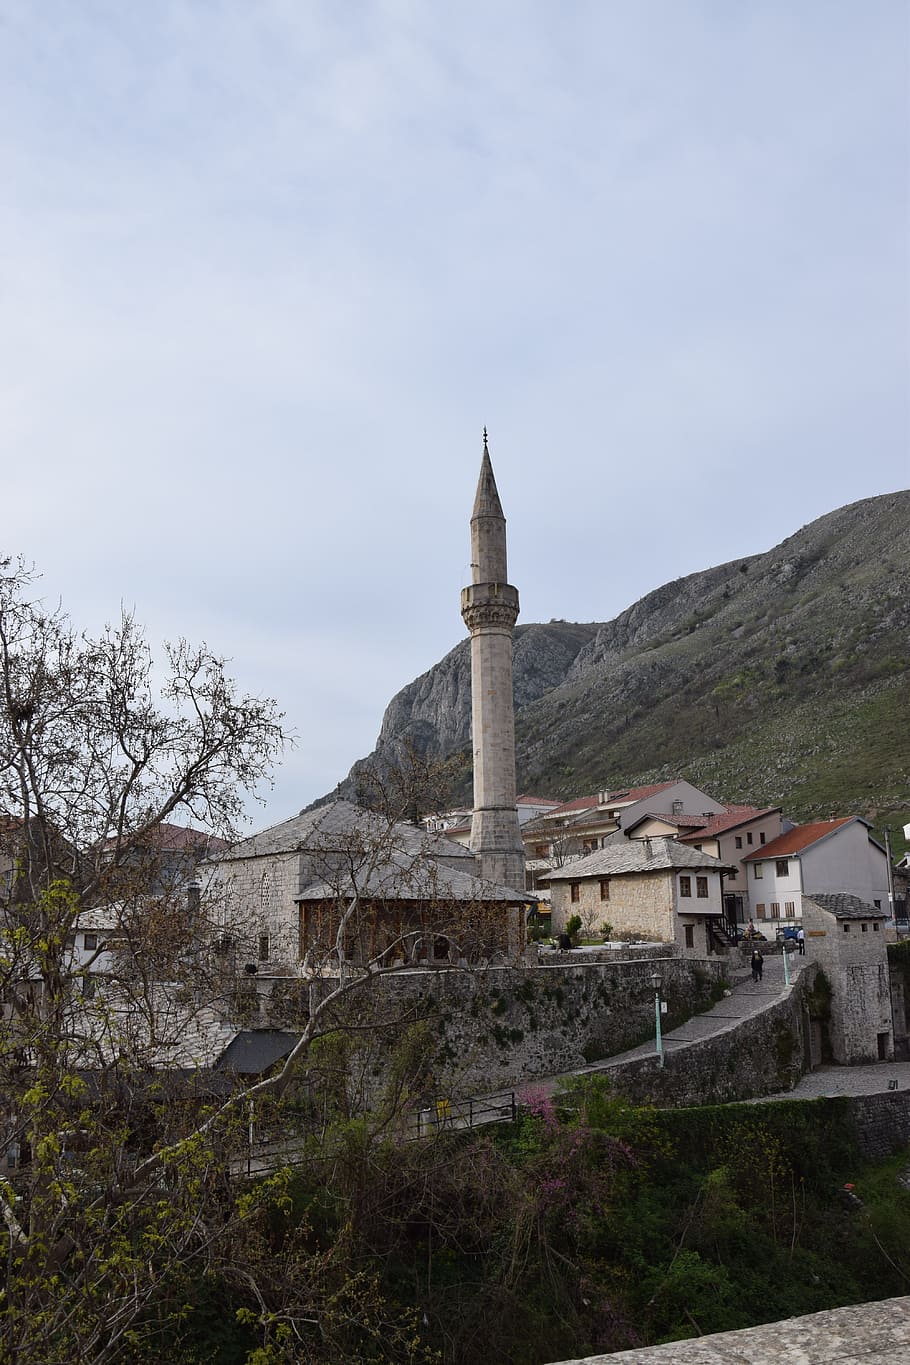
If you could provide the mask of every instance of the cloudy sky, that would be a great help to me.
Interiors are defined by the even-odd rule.
[[[298,738],[255,824],[282,819],[333,785],[373,744],[387,700],[462,638],[458,590],[469,578],[468,522],[485,423],[510,530],[510,576],[522,593],[522,620],[607,619],[662,582],[772,545],[827,510],[910,484],[909,6],[901,0],[390,0],[155,0],[0,0],[0,423],[4,454],[0,548],[32,559],[79,623],[93,629],[129,605],[156,640],[185,634],[229,656],[244,687],[278,697]]]

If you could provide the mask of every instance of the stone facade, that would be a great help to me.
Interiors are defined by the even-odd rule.
[[[723,983],[723,965],[717,960],[693,962],[663,955],[622,962],[598,962],[461,970],[405,970],[374,980],[364,1005],[376,1020],[426,1021],[435,1043],[426,1063],[438,1089],[456,1098],[516,1087],[535,1079],[581,1068],[654,1037],[654,972],[660,972],[662,998],[669,1002],[665,1025],[673,1028],[712,1003]],[[259,980],[246,982],[249,1025],[294,1028],[307,1008],[305,992],[310,992],[310,1009],[332,988],[332,981],[281,983]],[[357,1071],[380,1079],[388,1062],[391,1040],[380,1027],[363,1032],[364,1059]]]
[[[852,896],[818,893],[814,896],[804,895],[802,905],[804,927],[811,956],[827,976],[831,990],[829,1033],[833,1057],[837,1063],[848,1064],[893,1059],[894,1049],[890,974],[888,965],[884,913]]]
[[[552,932],[562,934],[570,917],[579,915],[585,935],[591,936],[609,922],[613,935],[631,935],[659,942],[674,943],[681,954],[697,960],[718,951],[710,926],[722,918],[721,864],[708,855],[682,845],[670,837],[628,840],[617,834],[613,843],[550,874]]]
[[[702,1336],[696,1339],[561,1362],[557,1365],[733,1365],[853,1365],[897,1365],[910,1359],[910,1296],[829,1310],[746,1329]]]

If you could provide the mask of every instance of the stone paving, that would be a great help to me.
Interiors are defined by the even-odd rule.
[[[557,1365],[906,1365],[910,1360],[910,1297],[901,1297],[807,1315],[734,1332],[708,1335],[691,1340],[561,1362]]]
[[[736,1028],[744,1019],[758,1014],[779,999],[785,987],[783,955],[769,955],[765,960],[762,982],[753,984],[749,967],[732,969],[732,992],[710,1010],[691,1017],[686,1023],[663,1036],[665,1055],[682,1050],[705,1039]],[[571,1073],[575,1075],[595,1074],[630,1061],[655,1054],[655,1043],[650,1041],[637,1047]],[[803,966],[809,962],[809,958],[791,954],[789,961],[791,982],[795,982]]]
[[[771,1095],[748,1103],[762,1103],[770,1100],[813,1099],[822,1097],[851,1096],[879,1093],[894,1089],[910,1091],[910,1062],[886,1062],[851,1066],[822,1066],[804,1076],[792,1090]]]

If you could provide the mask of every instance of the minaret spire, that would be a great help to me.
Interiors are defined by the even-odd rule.
[[[462,591],[461,612],[471,636],[472,678],[472,729],[474,760],[474,807],[471,840],[482,878],[523,891],[525,884],[524,856],[516,805],[512,671],[512,633],[519,609],[518,590],[507,582],[506,524],[490,459],[487,433],[484,427],[483,455],[471,519],[472,585]]]

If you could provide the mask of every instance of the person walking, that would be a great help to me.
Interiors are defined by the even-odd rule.
[[[758,946],[752,951],[751,960],[752,977],[753,983],[758,983],[762,981],[763,965],[763,956]]]
[[[805,932],[802,926],[798,930],[797,935],[798,949],[799,955],[805,955]]]

